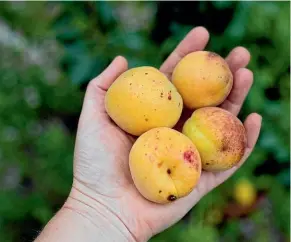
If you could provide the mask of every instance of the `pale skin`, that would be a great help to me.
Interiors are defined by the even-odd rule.
[[[131,178],[128,165],[128,155],[134,141],[134,138],[125,133],[110,120],[104,108],[104,99],[106,91],[118,76],[128,68],[126,59],[118,55],[103,72],[89,83],[84,100],[77,133],[74,158],[74,177],[71,191],[64,205],[48,223],[35,241],[39,242],[64,241],[77,242],[84,241],[88,242],[99,241],[147,241],[154,235],[164,230],[177,222],[207,193],[229,178],[246,160],[251,153],[259,136],[261,124],[261,115],[254,113],[250,114],[244,122],[247,135],[247,147],[243,158],[238,165],[229,170],[218,173],[202,172],[201,178],[197,187],[187,196],[166,205],[161,205],[150,202],[142,197],[136,189]],[[220,106],[238,116],[240,110],[253,82],[253,73],[246,68],[250,59],[250,53],[243,47],[237,47],[230,52],[226,59],[234,76],[234,86],[229,96]],[[209,34],[205,28],[198,27],[191,30],[161,66],[160,70],[170,77],[174,67],[182,57],[191,52],[204,49],[209,39]],[[189,114],[186,110],[183,114],[182,123]],[[181,127],[182,122],[177,127]]]

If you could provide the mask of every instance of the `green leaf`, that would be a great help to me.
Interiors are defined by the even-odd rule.
[[[221,240],[219,241],[224,241],[228,242],[237,241],[239,239],[240,233],[240,227],[239,220],[233,219],[227,221],[223,229],[222,227],[221,236]]]
[[[227,28],[225,32],[226,35],[230,38],[232,42],[236,41],[236,42],[241,40],[242,39],[244,35],[246,30],[246,26],[244,23],[246,22],[248,15],[248,13],[251,2],[239,2],[233,19]]]
[[[111,7],[109,2],[103,1],[96,1],[95,4],[96,9],[99,15],[100,19],[105,26],[109,27],[109,26],[114,24],[115,22],[115,17],[113,13],[113,8]]]
[[[27,209],[23,209],[28,207],[27,199],[26,199],[17,194],[13,191],[6,191],[8,192],[1,191],[0,196],[0,205],[1,203],[0,210],[0,216],[12,221],[23,219],[28,213]]]
[[[179,222],[174,225],[160,233],[156,235],[148,241],[151,242],[166,242],[164,241],[170,242],[174,242],[178,241],[182,234],[185,230],[186,229],[184,224],[181,222]]]
[[[86,44],[83,40],[79,40],[69,44],[65,45],[64,47],[66,52],[66,56],[67,56],[73,60],[77,59],[77,58],[85,53],[88,53],[88,50]]]
[[[220,10],[227,8],[230,8],[233,4],[233,2],[231,1],[219,0],[221,1],[213,1],[212,3],[215,7],[216,8]]]
[[[213,227],[203,225],[195,225],[197,226],[192,226],[187,229],[182,235],[181,238],[183,238],[183,241],[186,242],[194,242],[192,241],[199,242],[217,242],[219,239],[219,235],[217,230]]]
[[[62,41],[64,41],[76,39],[79,37],[80,37],[81,34],[79,30],[75,28],[71,27],[68,27],[68,25],[65,29],[59,30],[59,32],[57,34],[57,38]]]
[[[34,208],[32,212],[33,216],[43,224],[45,224],[52,218],[53,214],[52,210],[48,207],[43,206],[43,207],[38,206]]]
[[[115,30],[117,31],[113,31],[108,34],[108,43],[107,43],[110,48],[114,47],[114,48],[118,47],[121,49],[125,47],[131,50],[135,51],[139,51],[143,48],[145,47],[146,39],[145,41],[144,36],[139,33],[133,32],[126,32],[119,30]]]
[[[90,77],[94,64],[93,60],[92,60],[91,56],[87,55],[88,54],[83,54],[83,55],[78,57],[77,59],[77,63],[76,63],[72,66],[70,71],[69,76],[72,82],[72,83],[81,85],[82,83],[87,81]]]
[[[290,169],[286,169],[284,170],[277,175],[278,179],[283,185],[290,186]]]

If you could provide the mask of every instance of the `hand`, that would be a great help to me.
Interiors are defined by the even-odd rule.
[[[131,136],[125,133],[111,121],[105,110],[104,103],[104,98],[107,90],[117,77],[123,72],[127,70],[127,61],[122,57],[116,57],[104,72],[90,82],[87,89],[79,122],[75,149],[74,166],[74,178],[72,190],[69,198],[64,207],[76,211],[93,221],[98,220],[98,216],[107,218],[107,222],[124,235],[128,241],[144,241],[172,225],[182,218],[204,195],[227,179],[241,166],[251,153],[258,138],[261,124],[261,117],[257,114],[249,114],[244,123],[247,134],[247,147],[243,158],[238,166],[224,172],[212,173],[203,171],[198,186],[187,196],[167,205],[161,205],[150,202],[142,197],[136,189],[131,178],[128,163],[128,156],[134,140]],[[245,68],[251,58],[248,51],[241,47],[236,47],[226,58],[234,77],[234,85],[230,94],[221,107],[237,115],[253,82],[253,75],[251,71]],[[208,31],[200,26],[192,30],[182,41],[159,69],[169,77],[179,60],[188,53],[204,49],[208,41],[209,37]],[[186,119],[190,113],[186,110],[183,114],[182,120]]]

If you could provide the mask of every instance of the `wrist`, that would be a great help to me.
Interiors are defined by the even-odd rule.
[[[90,197],[77,188],[73,187],[68,198],[66,202],[62,208],[63,211],[67,210],[75,214],[75,216],[80,218],[80,221],[84,220],[84,223],[89,223],[93,228],[94,234],[90,235],[95,237],[93,238],[99,238],[98,241],[106,241],[135,242],[140,241],[130,231],[120,218],[114,214],[105,206],[92,197]]]

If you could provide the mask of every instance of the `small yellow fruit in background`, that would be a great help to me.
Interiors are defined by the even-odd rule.
[[[181,115],[183,107],[183,102],[181,97],[174,86],[165,75],[155,68],[146,66],[144,67],[138,67],[130,69],[119,76],[107,91],[105,98],[105,108],[108,114],[115,123],[122,129],[130,134],[138,136],[151,129],[157,127],[168,127],[172,128],[177,122]]]
[[[256,198],[256,190],[252,183],[249,180],[245,179],[241,179],[235,184],[234,191],[234,197],[237,203],[244,207],[248,207],[252,205],[255,202]]]
[[[194,111],[192,115],[185,123],[182,131],[186,136],[190,138],[197,148],[200,154],[202,163],[202,169],[209,171],[221,171],[229,169],[236,165],[241,159],[244,153],[247,139],[245,129],[240,120],[229,112],[223,109],[216,107],[204,107]]]
[[[139,192],[147,199],[153,202],[160,203],[162,204],[171,202],[189,194],[197,184],[201,174],[201,160],[198,152],[191,140],[178,131],[165,127],[161,127],[152,129],[143,134],[137,139],[132,148],[129,155],[129,165],[131,174],[135,185]]]
[[[216,225],[221,223],[223,219],[224,214],[223,213],[223,208],[216,207],[218,208],[208,208],[206,213],[205,220],[206,223],[212,225]]]
[[[172,81],[181,95],[185,106],[191,109],[195,109],[208,106],[217,106],[224,101],[230,92],[233,85],[233,76],[226,61],[220,56],[212,52],[206,51],[197,51],[187,55],[178,63],[173,72],[172,77]]]

